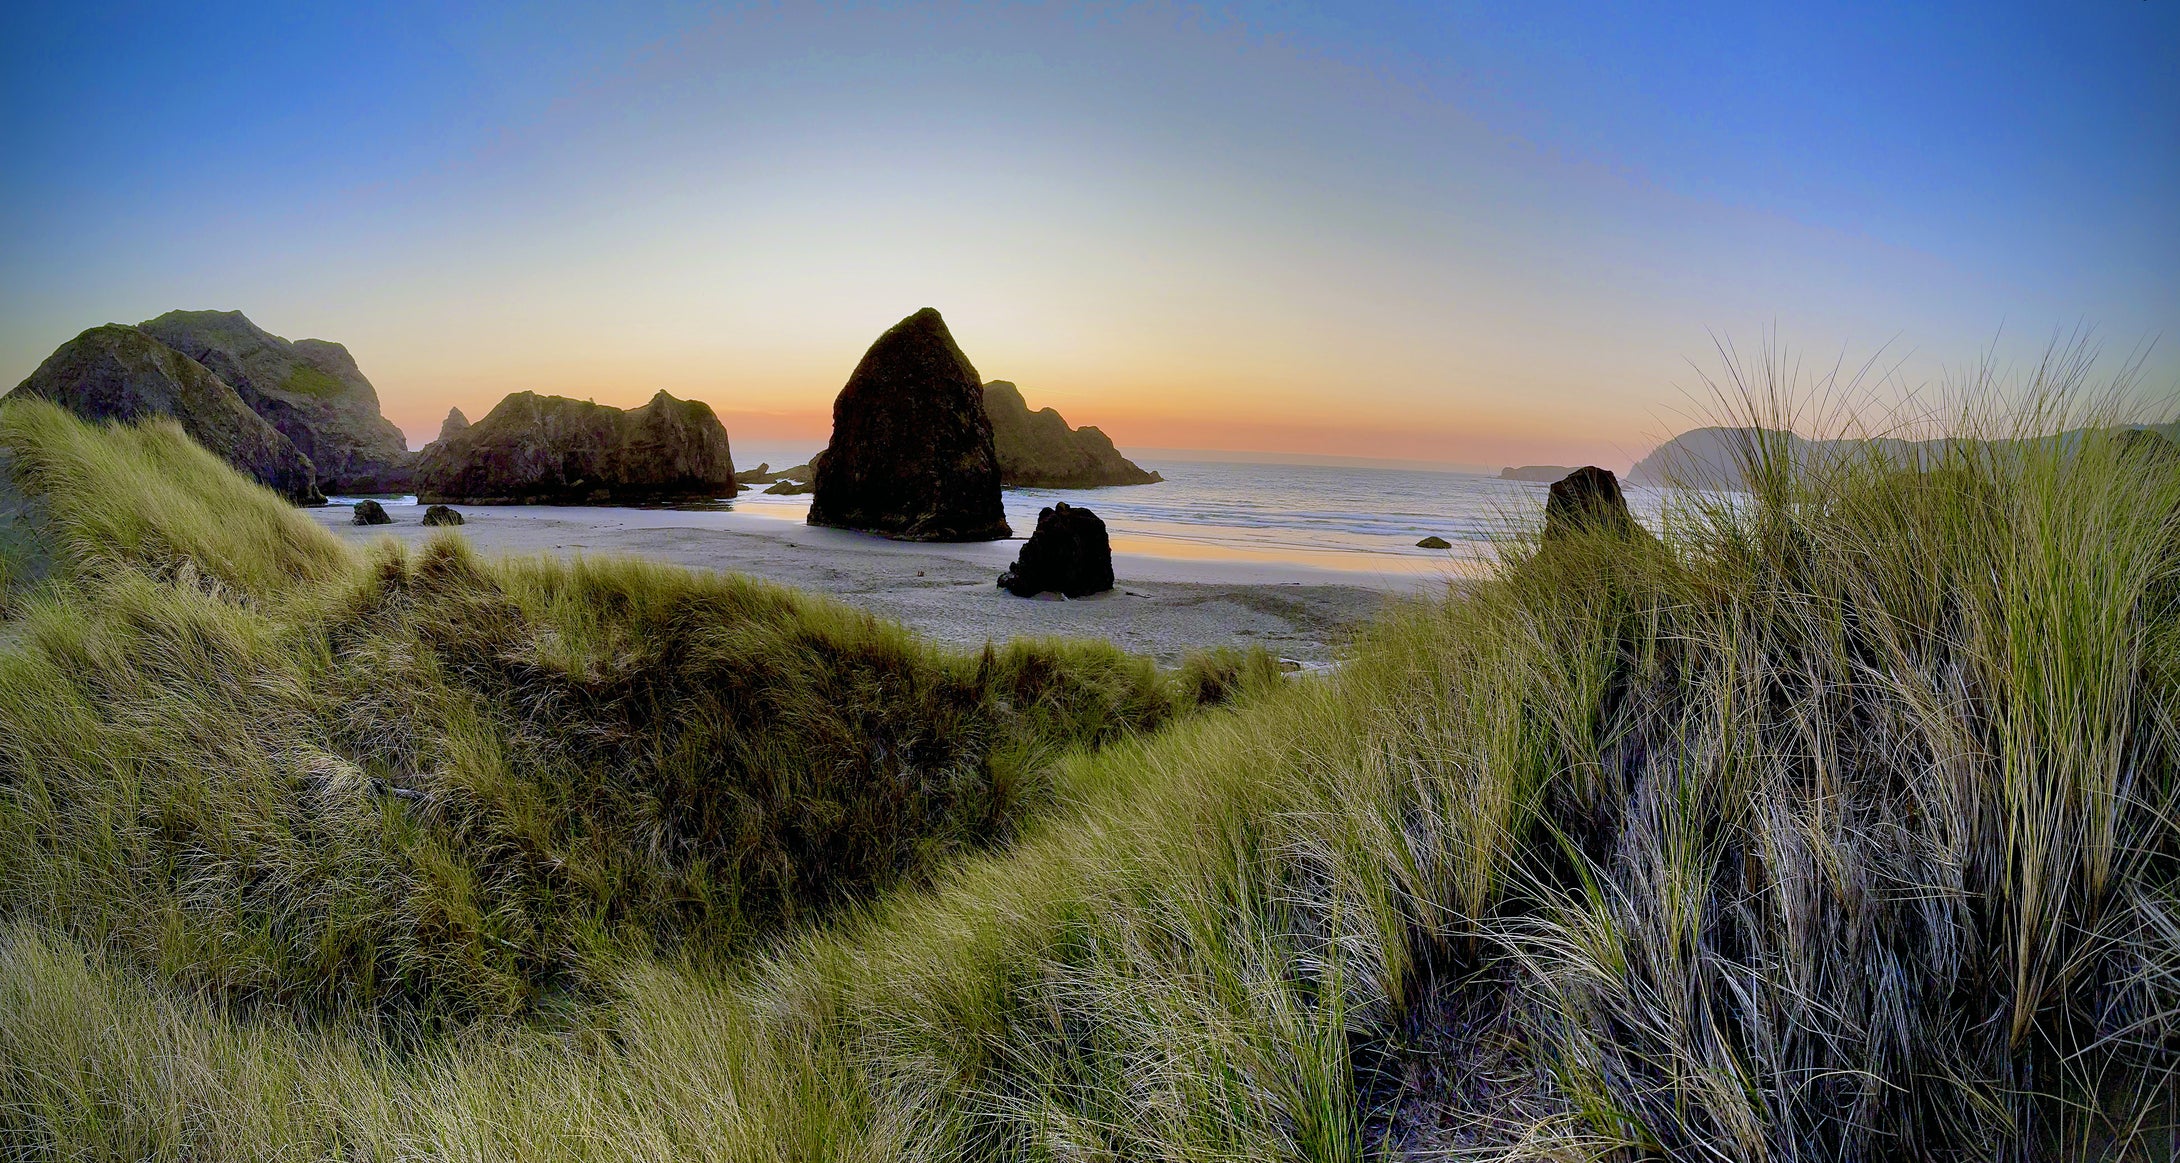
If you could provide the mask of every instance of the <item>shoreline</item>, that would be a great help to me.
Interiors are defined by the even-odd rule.
[[[1270,561],[1115,552],[1116,589],[1090,598],[1015,598],[996,587],[996,577],[1015,558],[1023,539],[967,543],[900,542],[869,534],[807,525],[778,515],[728,509],[523,506],[457,506],[467,523],[448,529],[422,527],[420,505],[382,499],[393,525],[355,526],[350,505],[338,502],[306,512],[350,544],[365,544],[387,535],[415,545],[440,532],[459,534],[486,556],[585,555],[631,556],[693,568],[746,574],[838,600],[904,624],[927,638],[966,650],[1019,637],[1101,638],[1170,667],[1193,649],[1260,646],[1312,669],[1332,664],[1353,627],[1373,616],[1391,597],[1439,591],[1454,579],[1453,569],[1367,572]]]

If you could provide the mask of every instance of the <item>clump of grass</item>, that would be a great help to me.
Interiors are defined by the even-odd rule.
[[[941,653],[889,623],[761,583],[626,561],[482,561],[451,535],[412,553],[386,542],[364,561],[166,427],[96,430],[49,408],[9,406],[0,423],[73,556],[79,583],[24,606],[0,672],[0,900],[188,987],[322,1016],[451,1020],[531,1012],[556,998],[596,997],[616,960],[667,951],[716,960],[851,901],[921,878],[960,853],[1002,842],[1044,793],[1043,772],[1056,753],[1156,727],[1181,707],[1151,663],[1101,645],[1019,642],[972,657]]]

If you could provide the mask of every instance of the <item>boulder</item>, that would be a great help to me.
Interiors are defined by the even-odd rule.
[[[246,404],[286,437],[315,465],[319,487],[331,493],[393,492],[408,488],[411,457],[404,434],[382,415],[375,390],[342,344],[312,338],[292,342],[260,329],[239,311],[171,311],[141,325],[154,338],[200,363],[234,388]]]
[[[419,499],[428,503],[513,504],[631,504],[691,502],[730,498],[737,492],[727,432],[708,404],[679,400],[661,390],[648,404],[627,411],[591,402],[525,392],[511,394],[480,421],[419,453],[414,482]]]
[[[465,524],[465,519],[461,513],[450,507],[443,504],[433,504],[428,507],[422,519],[422,525],[429,527],[450,526],[460,526]]]
[[[869,349],[835,400],[832,439],[822,457],[814,459],[809,523],[867,531],[905,540],[936,541],[996,540],[1010,536],[1001,501],[999,467],[979,379],[936,310],[925,307],[888,330]]]
[[[1031,597],[1044,592],[1058,592],[1070,597],[1082,597],[1114,588],[1114,575],[1107,526],[1093,511],[1062,502],[1041,510],[1035,530],[1020,551],[1016,561],[999,577],[997,585],[1020,597]]]
[[[1423,538],[1416,543],[1417,547],[1434,550],[1446,550],[1452,547],[1450,542],[1443,538],[1436,535],[1431,535]]]
[[[375,500],[366,499],[354,503],[352,523],[359,526],[393,524],[392,519],[381,504]]]
[[[313,462],[287,437],[250,408],[236,389],[196,360],[164,344],[143,329],[118,323],[89,329],[55,351],[12,394],[50,400],[89,420],[132,422],[172,418],[191,438],[250,477],[301,504],[324,503]]]
[[[1614,474],[1594,466],[1586,466],[1575,470],[1551,486],[1547,503],[1544,540],[1548,542],[1570,538],[1586,533],[1603,533],[1626,536],[1645,532],[1632,516]]]
[[[1003,487],[1084,488],[1155,483],[1164,480],[1159,473],[1144,470],[1119,454],[1110,438],[1093,425],[1072,429],[1057,411],[1048,407],[1032,413],[1017,385],[1005,380],[983,384],[983,406],[990,422]]]
[[[470,427],[470,422],[464,413],[457,407],[452,407],[444,420],[437,439],[442,442]]]

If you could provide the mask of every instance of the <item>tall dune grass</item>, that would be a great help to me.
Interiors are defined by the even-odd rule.
[[[1941,462],[1749,466],[1750,495],[1682,498],[1658,541],[1595,535],[1515,547],[1495,578],[1382,617],[1335,678],[1257,691],[1226,710],[1136,714],[1100,680],[1041,699],[990,676],[1059,664],[956,659],[954,677],[1050,725],[1019,738],[1103,744],[990,768],[1039,775],[997,844],[943,839],[903,874],[813,910],[794,905],[796,879],[737,873],[738,909],[772,909],[762,939],[661,922],[687,894],[650,888],[627,914],[594,903],[679,868],[716,868],[726,832],[678,833],[631,856],[539,837],[539,820],[642,820],[622,802],[675,770],[631,737],[699,706],[724,669],[697,666],[689,638],[754,615],[685,605],[671,570],[624,584],[553,566],[485,568],[449,546],[292,588],[282,618],[161,575],[101,582],[97,609],[39,605],[0,676],[0,721],[50,741],[116,731],[112,700],[69,693],[139,646],[79,640],[76,623],[183,644],[130,696],[154,701],[111,746],[55,758],[0,745],[11,819],[92,822],[0,827],[0,1122],[22,1153],[117,1157],[561,1159],[1363,1159],[1381,1157],[1788,1159],[2168,1158],[2180,996],[2180,854],[2172,821],[2180,745],[2180,468],[2137,440],[2036,440],[2067,416],[2060,382],[2031,409],[1973,414]],[[211,773],[190,796],[224,794],[301,726],[272,724],[247,749],[196,729],[218,674],[239,674],[308,623],[311,665],[359,684],[319,736],[371,777],[406,789],[417,769],[492,773],[417,781],[427,814],[492,803],[459,851],[492,851],[494,875],[544,850],[571,872],[474,924],[488,936],[561,925],[587,974],[581,1005],[465,1007],[421,1037],[389,1034],[395,995],[350,993],[294,1004],[241,1004],[162,949],[196,950],[231,903],[175,915],[161,938],[80,919],[76,884],[133,882],[122,813],[91,805],[170,752]],[[725,721],[704,738],[716,749],[831,746],[799,719]],[[381,876],[367,843],[312,838],[330,884]],[[952,733],[968,727],[881,677],[877,705]],[[465,991],[490,980],[452,954],[397,970]],[[824,634],[801,631],[761,656],[841,662]],[[463,692],[458,709],[377,693],[441,685]],[[286,688],[259,678],[222,697],[255,708]],[[230,903],[256,882],[179,878]],[[373,828],[394,830],[417,802],[390,796]],[[580,724],[573,740],[526,735],[542,721]],[[430,945],[492,962],[494,943]],[[754,819],[800,810],[791,786]],[[582,772],[503,789],[523,771]],[[347,640],[371,660],[343,673]],[[132,916],[93,894],[93,916]]]

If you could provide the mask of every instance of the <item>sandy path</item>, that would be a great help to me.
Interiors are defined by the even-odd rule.
[[[1318,665],[1332,660],[1348,628],[1371,615],[1390,593],[1411,592],[1443,584],[1437,575],[1382,575],[1263,563],[1116,555],[1117,590],[1084,600],[1014,598],[993,583],[1018,550],[1020,540],[960,545],[909,544],[743,512],[704,510],[463,506],[468,523],[457,531],[487,554],[619,554],[753,575],[836,598],[904,623],[930,637],[967,648],[1019,636],[1101,637],[1169,664],[1193,648],[1260,644],[1283,656]],[[424,528],[418,506],[387,504],[392,526],[356,527],[346,504],[309,511],[340,536],[359,543],[384,535],[417,542],[440,530]]]

